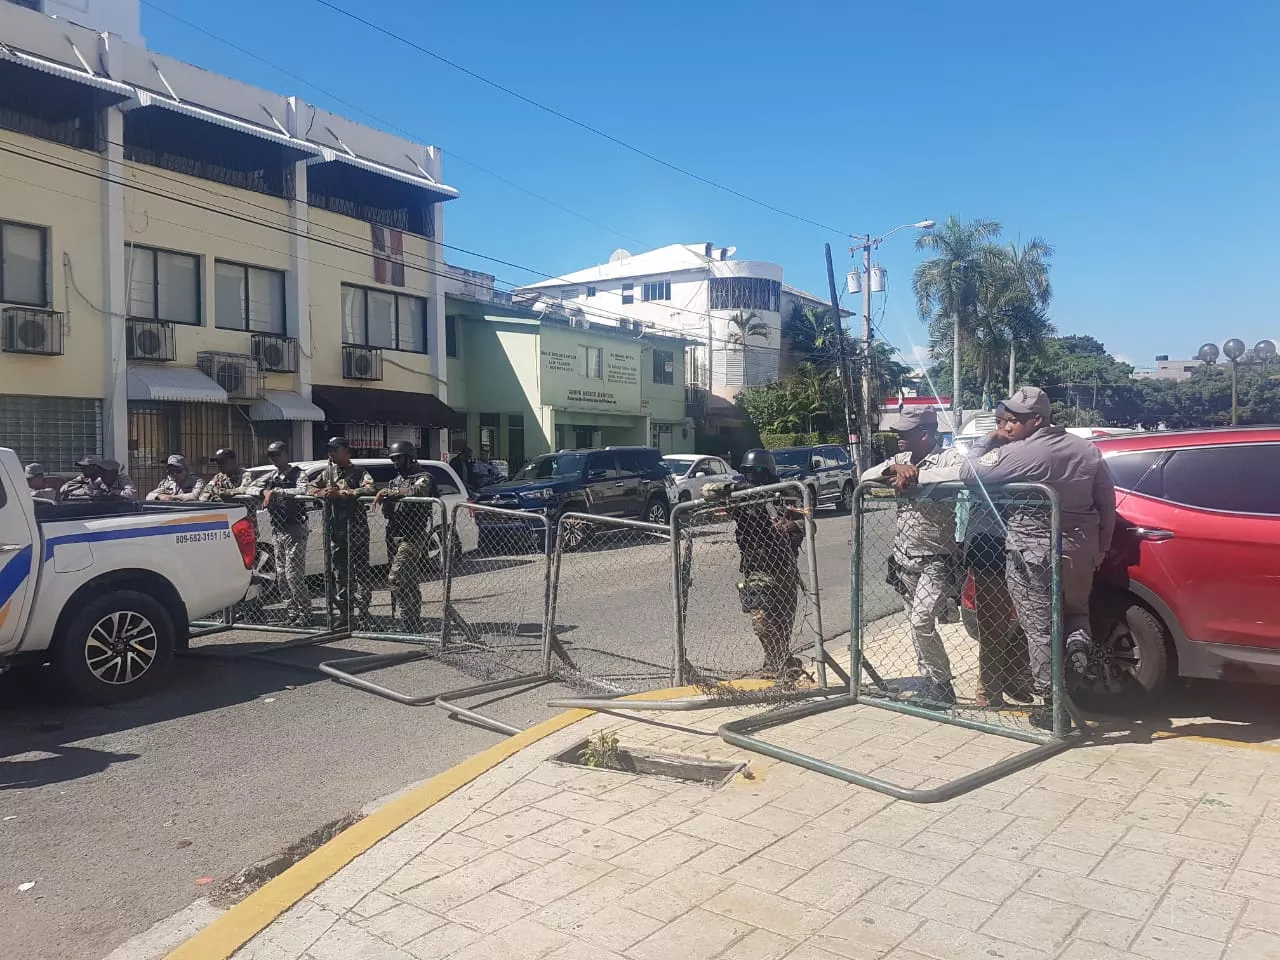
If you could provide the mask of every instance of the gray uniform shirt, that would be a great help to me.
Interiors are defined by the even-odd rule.
[[[956,503],[950,498],[934,500],[929,498],[926,491],[917,490],[899,497],[894,548],[895,557],[900,560],[930,556],[950,555],[956,551]],[[957,468],[963,459],[963,453],[957,449],[937,447],[916,465],[921,471],[922,479],[925,471],[934,472]],[[893,464],[911,464],[911,452],[903,452],[863,472],[860,478],[865,481],[884,479]]]
[[[971,484],[996,485],[1014,482],[1040,482],[1057,492],[1061,507],[1063,551],[1072,555],[1099,556],[1109,548],[1116,517],[1115,492],[1110,473],[1096,446],[1088,440],[1067,433],[1063,427],[1048,426],[1025,439],[997,446],[986,440],[980,442],[971,456],[945,468],[921,471],[919,482],[923,484],[959,479]],[[1051,524],[1048,510],[1041,506],[1009,507],[1007,545],[1011,550],[1046,551]]]

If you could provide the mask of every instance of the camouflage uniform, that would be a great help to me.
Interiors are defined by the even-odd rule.
[[[325,515],[331,563],[329,577],[340,621],[347,621],[354,611],[360,617],[366,616],[371,599],[370,574],[370,535],[367,510],[356,498],[343,496],[326,501]],[[364,468],[352,464],[344,469],[331,461],[311,484],[310,493],[315,494],[328,489],[354,492],[361,496],[372,496],[375,492],[374,481]]]
[[[160,482],[158,486],[146,495],[146,500],[155,501],[162,495],[169,495],[180,501],[195,501],[199,499],[204,487],[204,481],[189,473],[185,484],[180,484],[172,477],[167,476]]]
[[[80,502],[101,499],[103,489],[97,480],[88,478],[82,474],[60,486],[56,498],[57,502]]]
[[[306,552],[309,530],[305,505],[294,498],[307,494],[306,478],[300,467],[290,464],[286,470],[276,469],[249,487],[250,495],[261,496],[268,490],[272,491],[271,501],[266,508],[274,532],[273,541],[277,585],[284,595],[290,623],[300,626],[310,625],[311,603],[306,583]]]
[[[387,555],[390,561],[389,580],[394,607],[407,630],[416,632],[421,626],[421,583],[426,577],[432,538],[436,536],[432,504],[400,502],[403,497],[425,498],[437,496],[436,485],[430,473],[411,463],[408,474],[398,472],[388,485],[381,506],[386,522]]]
[[[96,482],[107,498],[134,501],[138,500],[138,492],[136,486],[130,478],[124,473],[119,473],[111,485],[107,485],[104,480],[100,479]]]
[[[201,490],[198,499],[203,501],[226,500],[245,493],[246,473],[242,468],[230,473],[223,471],[216,474]]]

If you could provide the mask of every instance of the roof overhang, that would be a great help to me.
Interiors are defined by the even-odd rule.
[[[410,173],[393,167],[330,148],[314,146],[309,144],[317,155],[308,160],[307,164],[328,163],[342,163],[371,174],[389,178],[434,194],[439,201],[445,201],[457,198],[459,193],[458,189],[438,182],[426,175]]]
[[[295,138],[282,131],[243,120],[174,99],[167,98],[146,90],[130,88],[130,101],[121,108],[126,111],[152,107],[163,109],[247,135],[272,142],[306,156],[315,157],[321,152],[320,148],[306,141]]]
[[[17,50],[0,42],[0,58],[44,73],[90,86],[113,95],[123,101],[132,98],[136,92],[132,86],[109,78]]]
[[[251,406],[248,411],[249,418],[254,421],[283,421],[320,422],[326,419],[323,410],[297,392],[269,389],[264,391],[263,398]]]
[[[197,369],[143,364],[127,364],[127,399],[133,401],[160,401],[227,404],[229,400],[227,392],[216,382]]]

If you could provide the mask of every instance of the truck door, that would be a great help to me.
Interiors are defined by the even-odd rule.
[[[10,651],[19,644],[31,599],[40,558],[35,555],[38,535],[27,489],[13,487],[0,472],[0,652]]]

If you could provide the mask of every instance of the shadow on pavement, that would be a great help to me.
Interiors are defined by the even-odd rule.
[[[1276,686],[1221,680],[1186,680],[1176,684],[1162,697],[1154,701],[1135,703],[1123,709],[1092,709],[1087,712],[1089,719],[1097,721],[1104,732],[1109,732],[1105,742],[1149,742],[1160,739],[1191,737],[1220,739],[1245,744],[1272,744],[1280,750],[1280,713],[1276,709]]]

